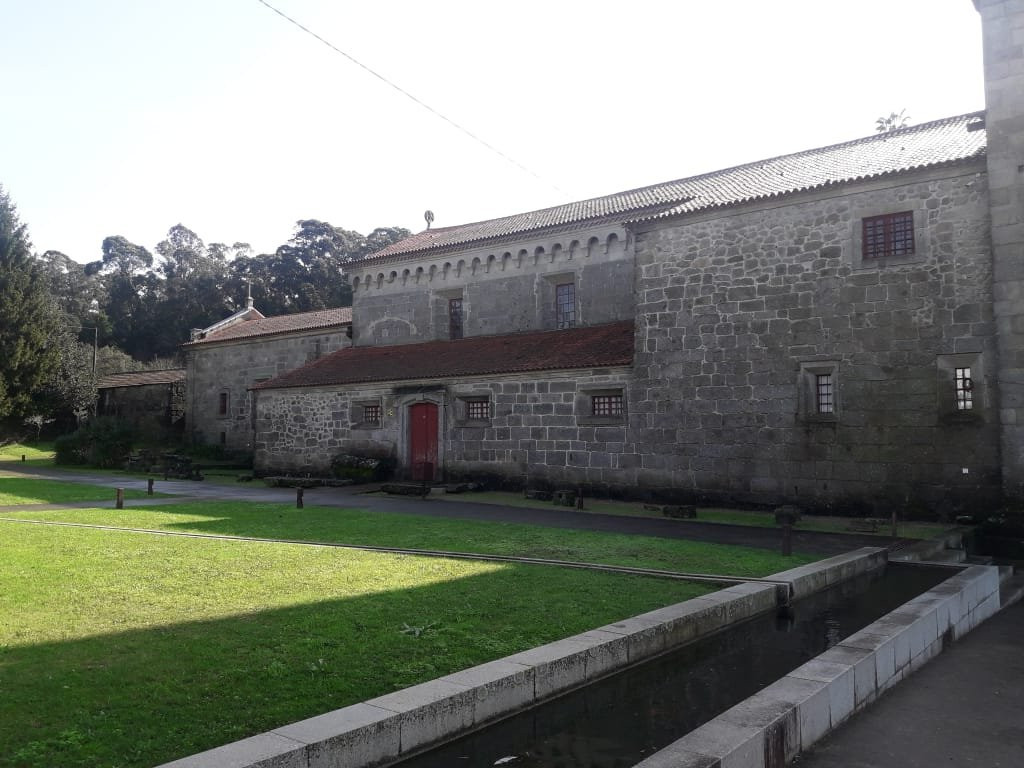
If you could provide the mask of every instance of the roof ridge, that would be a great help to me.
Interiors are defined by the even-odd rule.
[[[422,230],[367,257],[361,264],[414,256],[433,251],[500,239],[554,227],[564,227],[641,211],[651,208],[677,206],[696,198],[715,200],[692,188],[705,182],[752,170],[761,170],[767,166],[784,161],[826,155],[848,148],[875,145],[900,137],[906,137],[965,122],[984,115],[984,110],[941,118],[889,132],[877,133],[823,146],[778,155],[701,173],[551,206],[442,228]],[[434,238],[434,233],[454,235],[450,238]],[[531,226],[530,219],[536,219],[536,226]],[[559,212],[564,213],[562,217],[550,215]],[[480,231],[488,228],[495,231],[486,233]],[[400,248],[406,241],[410,246]],[[505,223],[515,225],[502,228]],[[922,167],[933,163],[922,163]]]

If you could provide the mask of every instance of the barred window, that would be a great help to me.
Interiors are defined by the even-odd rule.
[[[623,395],[619,394],[610,394],[608,395],[593,395],[591,400],[592,410],[592,415],[597,416],[623,416]]]
[[[488,420],[490,416],[489,400],[468,400],[466,403],[466,418],[469,420]]]
[[[556,285],[556,329],[563,329],[573,328],[576,323],[575,290],[574,283]]]
[[[369,424],[375,424],[379,425],[381,421],[381,406],[378,404],[370,404],[362,406],[363,416],[363,422]]]
[[[973,409],[973,384],[970,367],[957,367],[955,370],[955,386],[957,409],[962,411]]]
[[[816,411],[820,414],[830,414],[834,412],[835,406],[832,374],[817,374],[815,378],[816,390]]]
[[[862,256],[866,259],[889,257],[909,256],[915,253],[913,211],[904,212],[867,217],[862,220]]]
[[[454,340],[463,338],[463,302],[461,298],[453,298],[449,300],[449,338]]]

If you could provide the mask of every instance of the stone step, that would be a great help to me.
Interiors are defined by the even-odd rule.
[[[977,555],[967,555],[962,561],[963,563],[971,565],[993,565],[993,556],[979,554]]]
[[[1009,567],[1010,574],[1008,578],[1002,579],[1002,573],[1003,567],[1001,567],[1000,601],[1000,607],[1005,608],[1021,600],[1024,595],[1024,573],[1014,573],[1012,567]]]
[[[968,558],[964,549],[942,549],[935,552],[928,557],[927,561],[931,562],[952,564],[963,563]]]

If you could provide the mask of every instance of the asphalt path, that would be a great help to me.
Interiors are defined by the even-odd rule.
[[[365,485],[340,488],[317,488],[304,490],[304,503],[309,506],[354,507],[381,513],[410,514],[457,519],[518,523],[570,530],[582,530],[700,541],[781,551],[782,529],[731,525],[678,519],[635,517],[584,512],[555,506],[544,509],[527,508],[449,500],[443,495],[433,495],[423,498],[367,493]],[[295,503],[296,490],[264,487],[259,481],[229,485],[196,481],[157,479],[154,491],[174,495],[171,499],[127,499],[124,504],[129,507],[197,500]],[[888,537],[851,533],[829,533],[794,529],[792,537],[792,550],[813,555],[834,555],[864,546],[889,546],[902,540]],[[5,462],[0,464],[0,472],[115,488],[146,490],[147,478],[50,469]],[[73,506],[103,506],[98,501]]]

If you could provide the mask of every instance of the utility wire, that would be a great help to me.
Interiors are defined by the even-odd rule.
[[[329,41],[272,5],[265,0],[257,1],[304,32],[308,34],[335,52],[343,56],[371,75],[389,86],[434,115],[516,167],[540,181],[548,185],[564,196],[568,196],[566,192],[552,182],[546,179],[469,130],[432,107],[384,76],[369,67],[348,53],[342,50]]]

